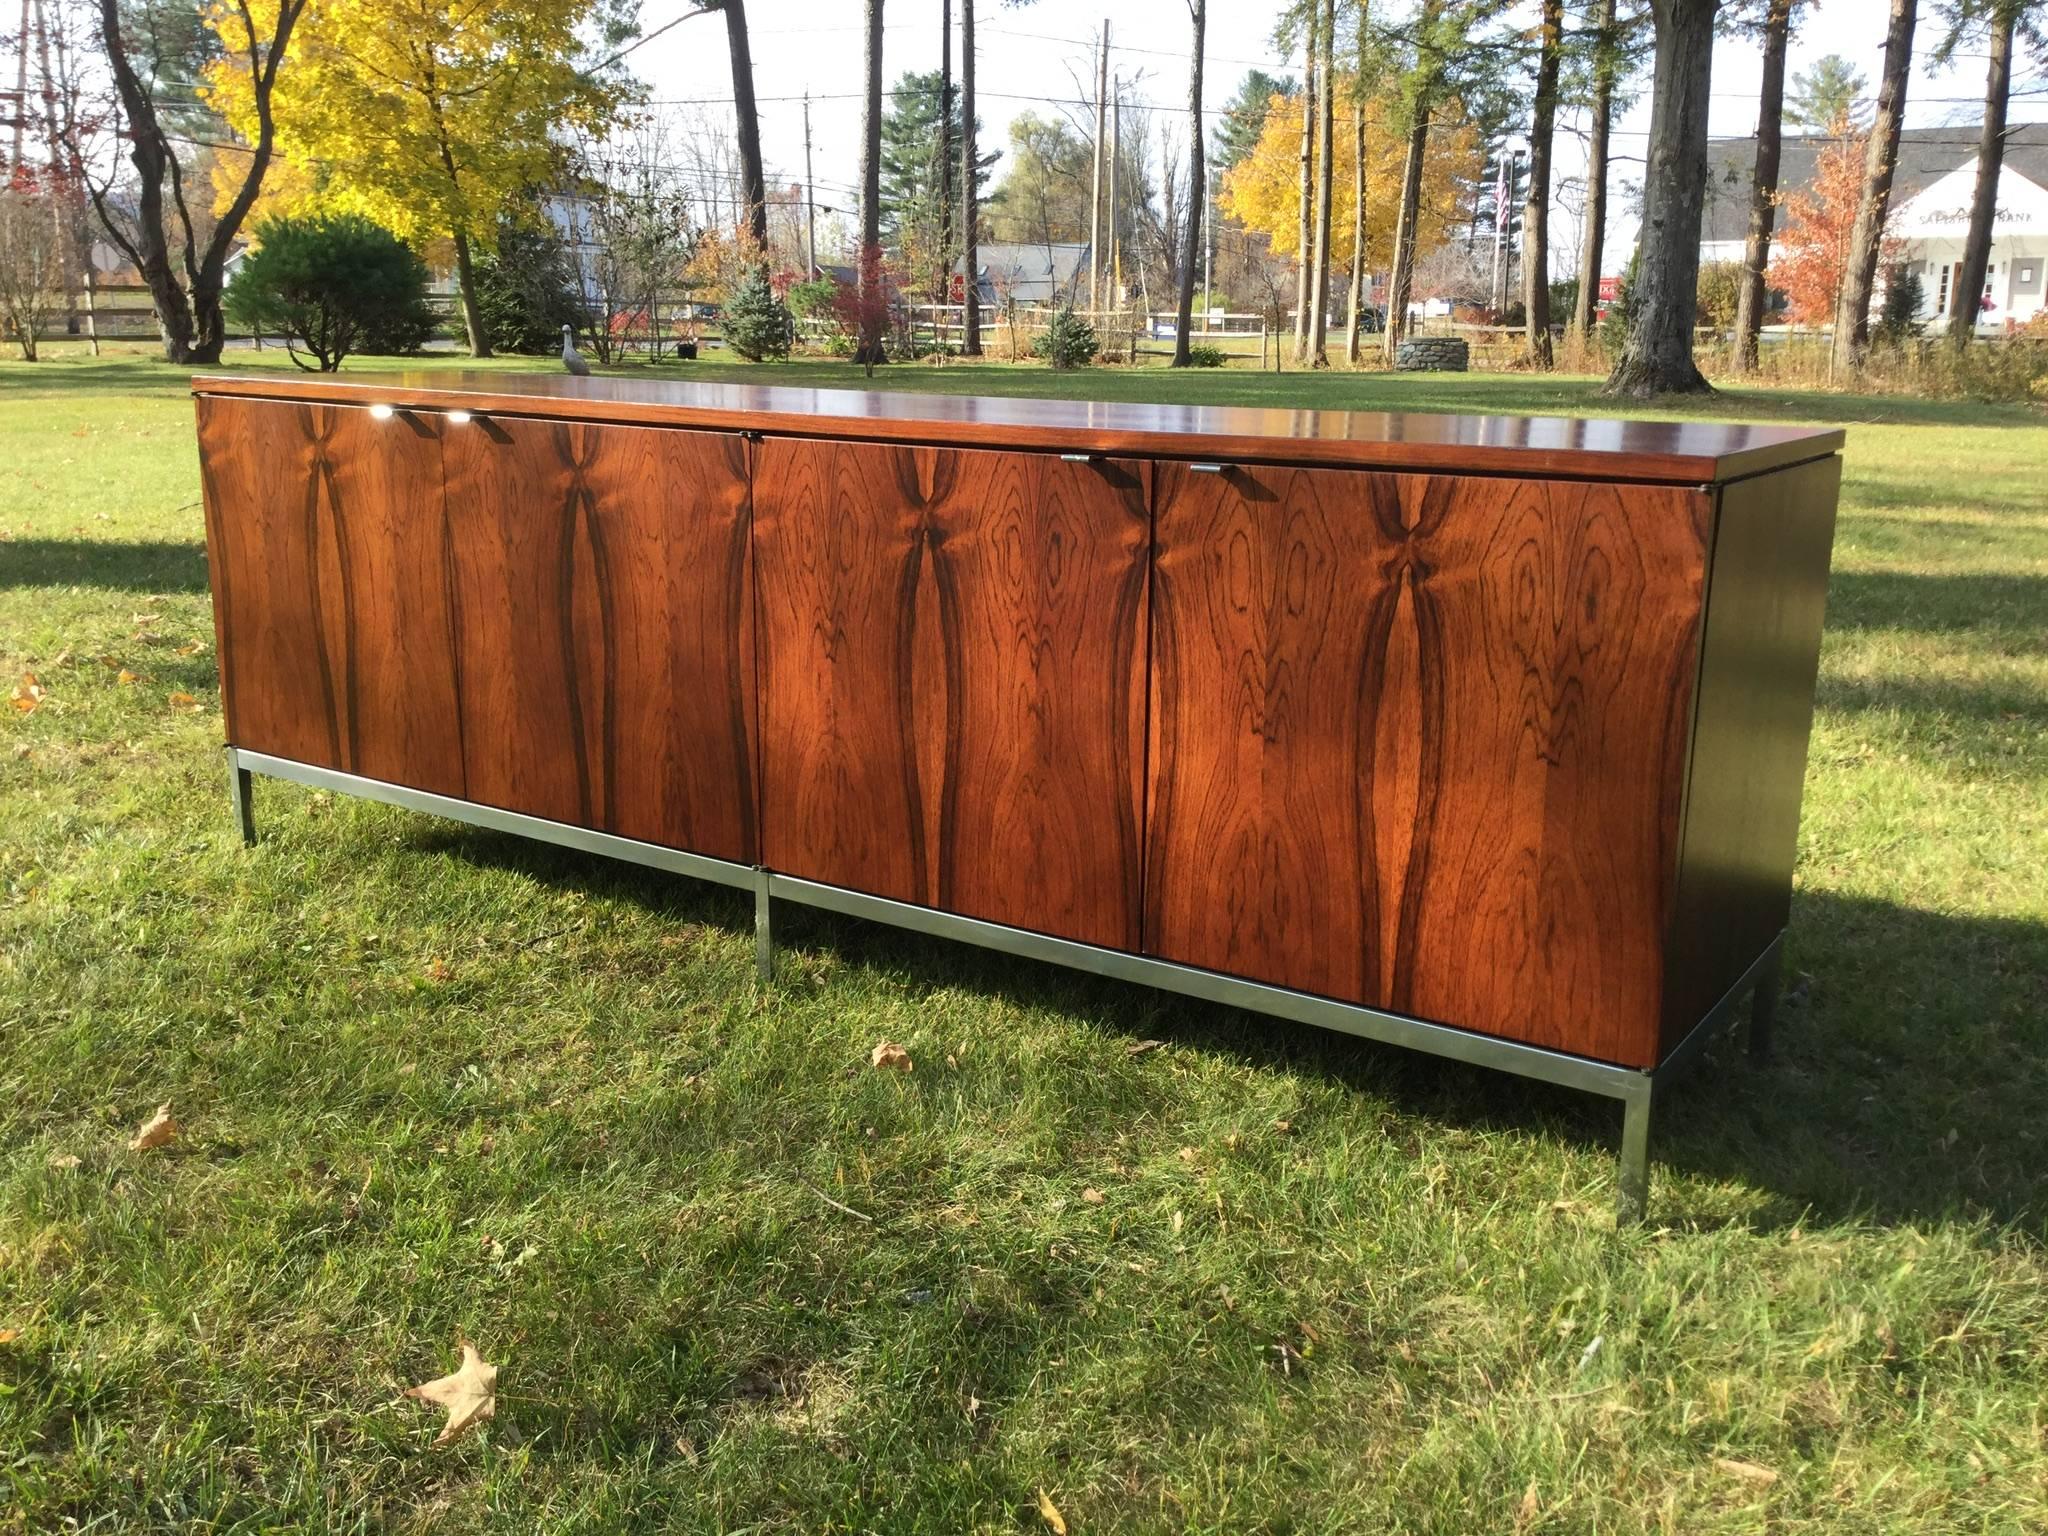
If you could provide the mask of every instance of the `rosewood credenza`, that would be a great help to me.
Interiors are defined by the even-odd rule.
[[[246,837],[251,772],[359,793],[754,890],[763,974],[775,899],[802,901],[1582,1088],[1624,1102],[1621,1208],[1642,1212],[1655,1092],[1753,994],[1752,1047],[1765,1040],[1789,896],[1839,476],[1840,432],[1730,425],[1126,405],[509,375],[408,374],[381,378],[203,377],[194,381],[232,786]]]

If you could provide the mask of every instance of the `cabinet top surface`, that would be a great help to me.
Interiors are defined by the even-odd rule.
[[[1343,467],[1558,476],[1636,482],[1713,483],[1825,456],[1841,448],[1842,431],[1741,424],[1104,402],[537,374],[410,371],[337,377],[205,375],[193,379],[194,393],[354,405],[385,404],[425,410],[446,408],[591,421],[933,444],[1307,463]]]

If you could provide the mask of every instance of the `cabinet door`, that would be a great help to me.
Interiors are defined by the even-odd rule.
[[[464,794],[479,802],[740,862],[756,861],[753,664],[747,443],[735,434],[498,418],[445,427],[449,588],[453,612]]]
[[[1241,467],[1216,475],[1162,466],[1158,480],[1146,915],[1147,947],[1173,960],[1634,1065],[1655,1060],[1661,970],[1697,654],[1708,498],[1685,489]]]
[[[764,838],[769,866],[792,875],[1099,944],[1136,947],[1141,859],[1139,820],[1149,518],[1143,467],[1122,461],[1070,462],[1041,455],[772,440],[756,449],[756,552],[761,618]]]
[[[440,446],[431,421],[375,420],[366,409],[201,396],[196,407],[228,739],[243,748],[449,795],[463,794],[463,764],[457,719]]]

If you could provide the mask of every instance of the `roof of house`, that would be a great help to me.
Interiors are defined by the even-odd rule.
[[[1709,141],[1709,170],[1702,236],[1703,243],[1742,242],[1747,232],[1749,197],[1755,157],[1754,136]],[[1974,165],[1978,147],[1978,126],[1969,124],[1906,130],[1902,134],[1891,202],[1896,208],[1960,166]],[[2048,185],[2048,122],[2013,124],[2007,131],[2003,165],[2039,185]],[[1812,183],[1820,153],[1834,141],[1827,136],[1786,136],[1782,143],[1780,188],[1797,190]]]
[[[976,247],[983,299],[994,302],[1004,290],[1015,300],[1025,303],[1050,301],[1063,292],[1071,294],[1085,263],[1089,247],[1086,242],[1018,243],[984,242]]]

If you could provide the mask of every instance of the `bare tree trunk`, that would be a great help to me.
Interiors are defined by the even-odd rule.
[[[766,262],[767,237],[766,189],[748,29],[743,0],[720,0],[727,27],[742,178],[742,195],[746,204],[746,223],[750,237]]]
[[[1964,347],[1974,338],[1986,278],[1995,217],[2009,99],[2016,5],[1997,4],[1990,19],[1990,49],[1983,121],[1980,133],[1977,170],[1966,240],[1954,285],[1948,332],[1950,344]]]
[[[1693,358],[1693,345],[1697,306],[1698,252],[1706,182],[1710,68],[1717,0],[1652,0],[1656,36],[1652,110],[1634,322],[1622,356],[1606,384],[1607,393],[1643,398],[1670,393],[1711,393]]]
[[[1593,319],[1599,315],[1599,272],[1608,257],[1608,136],[1614,125],[1614,77],[1618,72],[1620,41],[1616,35],[1614,0],[1599,0],[1599,20],[1593,54],[1593,104],[1585,142],[1585,244],[1579,248],[1579,292],[1571,304],[1571,327],[1582,340],[1593,333]]]
[[[307,0],[279,0],[268,37],[245,36],[244,56],[251,70],[258,129],[241,183],[217,220],[203,250],[198,247],[196,225],[184,193],[184,170],[161,127],[151,87],[138,76],[129,55],[121,0],[99,0],[98,12],[102,42],[131,145],[130,158],[138,174],[136,217],[131,225],[111,208],[104,185],[89,186],[94,206],[111,239],[134,264],[152,293],[166,360],[182,364],[217,364],[226,334],[221,304],[226,256],[258,194],[274,148],[275,131],[271,108],[276,74]],[[167,177],[182,236],[185,274],[182,282],[172,264],[163,187]],[[77,144],[66,146],[77,157]]]
[[[1334,0],[1324,0],[1317,34],[1321,81],[1318,102],[1317,161],[1317,208],[1312,291],[1311,360],[1314,367],[1328,367],[1326,348],[1330,269],[1334,152]]]
[[[1385,356],[1391,363],[1407,330],[1407,312],[1412,283],[1424,156],[1426,152],[1430,110],[1426,103],[1417,105],[1408,140],[1390,276],[1384,339]]]
[[[856,358],[870,370],[884,357],[880,323],[881,296],[873,291],[882,281],[879,260],[879,193],[883,48],[883,0],[865,0],[865,97],[861,159],[861,201],[859,219],[859,257],[856,269],[863,329]]]
[[[1584,237],[1580,265],[1580,284],[1574,303],[1571,327],[1582,339],[1591,335],[1598,310],[1598,292],[1604,258],[1610,132],[1619,53],[1616,0],[1601,0],[1594,57],[1586,176],[1587,186]]]
[[[1868,341],[1869,315],[1903,121],[1918,0],[1892,0],[1878,102],[1867,145],[1863,183],[1835,314],[1831,366],[1837,373],[1848,373],[1858,366]]]
[[[1308,361],[1312,285],[1311,257],[1313,209],[1313,175],[1316,108],[1316,24],[1314,10],[1310,10],[1306,45],[1298,171],[1299,203],[1294,350],[1297,362]]]
[[[974,0],[961,0],[961,30],[962,153],[961,164],[961,239],[966,277],[963,298],[963,357],[982,356],[978,283],[978,242],[977,143],[975,77]]]
[[[1531,365],[1548,370],[1553,364],[1549,287],[1548,219],[1552,155],[1564,17],[1563,0],[1543,0],[1540,47],[1530,134],[1529,183],[1523,222],[1523,267],[1527,353]]]
[[[1172,366],[1183,367],[1190,365],[1190,335],[1196,270],[1201,258],[1204,212],[1206,196],[1206,159],[1203,149],[1203,58],[1207,0],[1188,0],[1192,27],[1191,73],[1189,99],[1191,145],[1187,213],[1184,226],[1176,313],[1177,333]]]
[[[1352,150],[1355,188],[1353,230],[1354,253],[1350,273],[1346,355],[1348,363],[1355,368],[1361,360],[1361,335],[1366,279],[1365,220],[1366,203],[1365,118],[1364,74],[1369,7],[1361,0],[1356,13],[1356,72],[1352,97],[1353,117]]]
[[[1752,373],[1758,368],[1760,339],[1768,298],[1766,276],[1775,224],[1782,143],[1783,98],[1791,17],[1796,0],[1769,0],[1762,36],[1762,80],[1750,209],[1735,323],[1734,367],[1737,372]]]
[[[938,165],[935,193],[938,212],[938,248],[937,259],[939,283],[936,299],[941,304],[950,302],[950,272],[952,261],[951,219],[952,215],[954,175],[952,130],[953,108],[951,0],[941,0],[941,57],[940,118],[937,149]]]
[[[879,194],[883,50],[883,0],[864,0],[865,44],[864,109],[861,155],[861,200],[859,218],[859,240],[863,250],[879,245]]]
[[[457,274],[458,296],[463,315],[466,336],[472,357],[488,358],[494,355],[488,333],[481,319],[476,289],[473,255],[470,241],[466,233],[458,230],[453,235]]]

